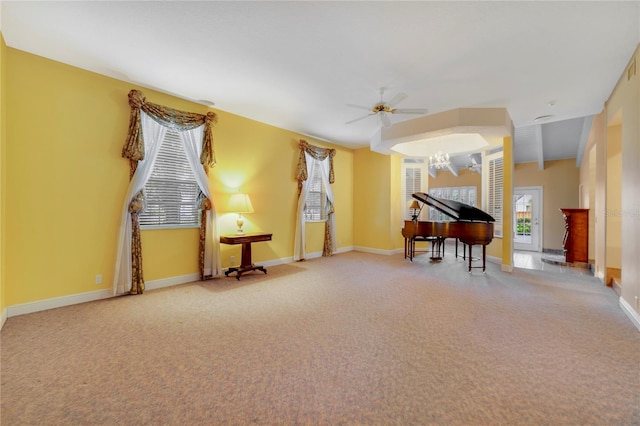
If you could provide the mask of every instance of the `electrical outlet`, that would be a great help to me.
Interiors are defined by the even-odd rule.
[[[235,256],[230,256],[230,264],[235,264]]]
[[[103,275],[99,274],[95,276],[95,283],[97,284],[101,284],[102,282],[102,276]]]

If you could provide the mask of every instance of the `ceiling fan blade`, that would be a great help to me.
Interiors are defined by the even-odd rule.
[[[350,124],[364,119],[372,115],[375,115],[372,113],[355,119],[347,122],[344,124]]]
[[[426,109],[396,109],[395,108],[394,113],[399,114],[425,114],[429,111]]]
[[[381,121],[384,127],[391,127],[391,122],[387,114],[383,112],[382,111],[379,115]]]
[[[392,107],[407,98],[407,95],[404,93],[399,93],[397,94],[386,104],[390,107]]]
[[[353,104],[346,104],[346,106],[359,109],[368,110],[366,111],[371,111],[371,109],[372,108],[359,105]]]

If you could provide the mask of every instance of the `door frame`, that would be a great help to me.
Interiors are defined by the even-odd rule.
[[[532,244],[518,243],[513,240],[513,246],[514,250],[525,250],[529,251],[542,252],[543,221],[543,186],[524,186],[522,187],[514,187],[513,194],[514,205],[512,207],[513,223],[515,227],[516,222],[515,195],[518,193],[536,193],[538,201],[537,204],[532,202],[532,225],[531,223],[532,236]],[[538,218],[537,223],[535,223],[535,219],[536,213]],[[534,238],[533,233],[535,229],[536,235]],[[533,242],[538,242],[535,246]],[[534,195],[534,202],[536,197]]]

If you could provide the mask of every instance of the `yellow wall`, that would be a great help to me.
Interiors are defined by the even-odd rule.
[[[589,225],[588,230],[589,234],[588,243],[588,251],[589,263],[593,265],[595,264],[596,251],[595,240],[596,229],[595,228],[595,217],[596,213],[595,204],[596,197],[595,196],[596,162],[596,146],[587,146],[585,150],[580,169],[580,183],[579,208],[589,208]]]
[[[511,137],[505,137],[503,140],[503,238],[499,247],[500,240],[496,238],[487,248],[487,253],[491,255],[502,259],[502,269],[506,271],[512,271],[512,265],[513,237],[512,232],[513,228],[512,223],[512,219],[514,167],[513,156],[513,142]],[[501,250],[497,250],[498,246]]]
[[[638,167],[640,163],[640,84],[637,64],[640,60],[640,55],[637,48],[606,104],[607,125],[611,125],[616,115],[622,112],[621,121],[621,149],[622,153],[621,192],[621,209],[620,214],[622,222],[621,267],[622,298],[626,304],[638,314],[640,313],[640,263],[637,258],[640,251],[640,192],[637,185],[640,180],[640,171]],[[607,258],[606,266],[611,267]]]
[[[606,189],[606,263],[608,268],[612,268],[621,269],[622,235],[622,162],[622,129],[620,125],[613,126],[607,126],[606,137],[606,145],[607,159],[606,168],[607,172]]]
[[[514,187],[535,186],[543,186],[543,235],[542,248],[547,249],[559,250],[563,249],[563,240],[565,229],[565,223],[560,208],[579,208],[580,169],[577,168],[575,159],[563,159],[565,160],[546,161],[544,170],[539,170],[537,162],[515,164],[514,173]]]
[[[6,147],[6,143],[5,132],[6,128],[5,121],[5,66],[6,46],[2,35],[0,32],[0,327],[6,317],[5,277],[6,265],[5,257],[6,259],[5,243],[6,201],[6,155],[5,151]]]
[[[606,225],[606,135],[606,112],[604,111],[597,115],[593,119],[581,165],[580,178],[580,183],[583,188],[588,187],[588,195],[582,207],[589,208],[589,259],[595,265],[594,275],[603,280],[605,279]]]
[[[4,212],[3,219],[7,224],[3,239],[10,251],[5,252],[6,264],[3,304],[7,306],[109,288],[113,278],[117,232],[128,179],[128,162],[119,156],[128,129],[129,111],[127,93],[134,88],[142,90],[149,101],[187,111],[206,113],[207,107],[13,49],[3,50],[7,85],[2,85],[6,119],[6,166],[2,192],[10,209]],[[293,223],[297,193],[294,171],[298,153],[297,143],[301,135],[219,111],[219,123],[214,128],[214,143],[218,164],[209,174],[214,204],[221,211],[228,194],[237,190],[250,193],[256,213],[247,216],[245,231],[273,231],[273,241],[254,245],[253,255],[255,262],[291,257],[293,253]],[[197,229],[142,231],[144,275],[147,281],[197,273]],[[338,248],[353,245],[352,217],[353,155],[351,150],[336,147],[335,167],[336,183],[332,186],[335,195]],[[307,252],[320,251],[322,246],[321,227],[308,230]],[[222,233],[235,232],[235,217],[229,213],[220,213]],[[239,260],[239,247],[221,245],[223,266],[228,266],[230,253]],[[322,146],[330,145],[310,138],[304,138],[310,143]],[[102,274],[102,285],[95,284],[96,274]]]
[[[391,233],[401,234],[402,222],[390,228],[389,224],[392,223],[392,196],[391,187],[396,188],[400,181],[398,173],[396,182],[392,180],[392,161],[399,161],[393,156],[384,155],[370,151],[368,147],[354,151],[354,214],[353,218],[354,242],[355,247],[383,250],[391,250],[397,248],[396,242],[398,237]]]
[[[402,207],[403,203],[404,195],[401,190],[402,174],[402,160],[403,156],[397,155],[391,155],[391,183],[390,188],[391,192],[390,219],[390,243],[392,248],[397,248],[404,247],[404,238],[402,235],[401,231],[404,225],[405,216],[404,215],[405,211]]]
[[[273,233],[273,241],[268,244],[255,244],[252,248],[253,257],[256,261],[292,257],[295,230],[294,223],[297,205],[297,182],[294,178],[295,168],[298,160],[300,135],[224,112],[219,112],[219,122],[215,129],[215,147],[218,164],[209,174],[215,183],[212,185],[214,202],[219,207],[222,232],[231,233],[236,229],[237,214],[223,212],[230,194],[237,191],[250,194],[255,213],[245,215],[244,232],[268,231]],[[334,159],[335,182],[332,186],[336,207],[337,248],[351,246],[353,242],[352,216],[353,168],[353,155],[351,150],[330,145],[312,138],[304,137],[308,142],[318,146],[337,148],[337,153]],[[306,250],[308,254],[322,251],[324,234],[324,223],[309,223],[306,227]],[[230,266],[229,256],[233,254],[238,261],[241,247],[221,245],[223,266]]]

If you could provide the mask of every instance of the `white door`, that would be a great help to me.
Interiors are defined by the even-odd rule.
[[[513,222],[514,250],[523,250],[541,252],[542,248],[542,187],[518,187],[514,189],[513,205]]]

